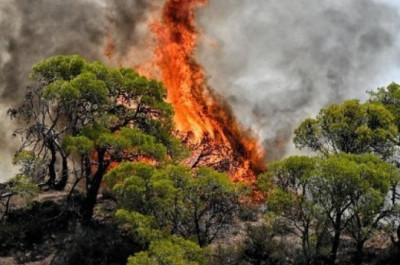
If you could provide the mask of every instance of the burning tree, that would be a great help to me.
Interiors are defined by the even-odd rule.
[[[207,85],[206,75],[202,66],[196,62],[195,55],[199,31],[195,19],[196,9],[207,4],[209,0],[168,0],[163,7],[159,17],[153,17],[148,23],[156,41],[154,46],[150,45],[153,50],[154,56],[151,61],[137,67],[144,73],[160,79],[165,85],[168,92],[168,101],[173,105],[175,112],[174,119],[176,134],[193,152],[190,158],[186,159],[185,164],[192,167],[205,166],[213,167],[219,171],[229,172],[230,180],[252,182],[256,180],[256,175],[264,170],[264,153],[257,140],[241,127],[233,115],[228,105],[220,96]],[[108,39],[108,44],[104,53],[111,59],[115,54],[115,46],[112,39]],[[127,58],[116,58],[123,61]]]
[[[149,80],[130,69],[110,69],[98,62],[89,63],[79,56],[56,56],[37,63],[33,68],[32,78],[36,83],[27,89],[25,100],[19,108],[10,110],[8,114],[25,122],[25,126],[14,133],[21,136],[23,141],[19,154],[30,154],[23,167],[25,171],[36,172],[37,165],[45,165],[45,170],[33,177],[45,181],[50,188],[64,189],[72,172],[77,177],[73,189],[82,178],[86,181],[86,199],[82,207],[82,214],[85,219],[90,219],[103,176],[111,165],[125,160],[136,160],[144,158],[160,161],[170,158],[176,158],[182,150],[179,141],[171,136],[173,111],[171,105],[165,101],[166,91],[160,82]]]
[[[194,162],[190,165],[212,166],[217,169],[229,172],[232,181],[254,181],[257,174],[264,170],[264,155],[257,141],[244,131],[235,119],[226,103],[208,86],[204,69],[195,61],[195,52],[198,36],[198,32],[195,17],[196,8],[207,4],[208,0],[170,0],[164,5],[161,21],[152,24],[151,27],[158,44],[154,51],[155,63],[161,71],[161,79],[165,84],[168,91],[168,99],[172,104],[176,112],[174,119],[177,129],[181,134],[186,132],[190,135],[187,142],[191,147],[197,146],[193,155]]]

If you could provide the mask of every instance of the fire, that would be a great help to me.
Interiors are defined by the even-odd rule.
[[[193,167],[203,165],[210,166],[228,172],[232,181],[255,182],[256,174],[264,170],[264,153],[257,140],[244,130],[241,127],[233,116],[228,106],[218,94],[211,90],[207,84],[204,69],[195,61],[195,53],[197,42],[199,36],[195,19],[195,12],[197,8],[207,4],[209,0],[167,0],[163,8],[160,19],[155,19],[150,24],[150,28],[156,39],[153,62],[147,62],[145,67],[138,66],[146,76],[152,76],[148,73],[155,72],[160,74],[159,78],[163,81],[168,91],[168,100],[173,106],[175,111],[174,122],[177,130],[176,134],[182,139],[184,143],[194,150],[190,158],[183,162]],[[105,55],[110,56],[113,52],[113,43],[108,41]],[[146,69],[149,65],[152,69]]]
[[[165,4],[162,14],[162,21],[151,24],[151,28],[157,39],[157,47],[155,53],[156,63],[161,72],[161,78],[168,90],[168,100],[173,104],[175,111],[175,125],[181,136],[186,134],[186,142],[193,145],[197,145],[207,138],[209,149],[217,149],[209,159],[205,158],[204,164],[213,164],[227,158],[230,162],[228,170],[233,181],[254,181],[256,173],[263,169],[264,155],[257,141],[242,129],[232,115],[228,107],[218,95],[207,86],[204,70],[195,60],[195,52],[198,36],[196,29],[195,14],[196,8],[207,4],[209,0],[170,0]],[[205,150],[200,145],[200,153]]]

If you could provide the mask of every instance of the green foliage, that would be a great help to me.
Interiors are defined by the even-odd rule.
[[[10,180],[7,185],[7,190],[11,192],[12,194],[22,196],[29,203],[32,198],[36,195],[39,190],[38,186],[34,183],[33,183],[31,179],[26,176],[22,175],[17,175],[11,179]]]
[[[321,110],[316,119],[306,119],[295,131],[295,135],[294,142],[298,148],[309,148],[312,150],[320,152],[325,155],[342,152],[358,154],[369,152],[373,152],[386,157],[392,154],[394,146],[397,142],[397,134],[398,132],[393,115],[381,105],[376,103],[368,103],[362,104],[355,100],[349,100],[340,105],[335,104]]]
[[[85,66],[85,62],[84,59],[77,55],[71,56],[56,56],[40,62],[33,66],[33,71],[32,78],[41,78],[45,80],[53,81],[57,79],[70,80],[75,77],[79,75],[83,70]]]
[[[36,156],[35,152],[28,150],[22,150],[18,152],[17,152],[13,158],[13,159],[12,163],[20,167],[20,174],[18,175],[22,175],[28,177],[31,181],[36,182],[42,179],[42,177],[45,171],[45,167],[44,162],[41,158]]]
[[[369,154],[364,155],[340,154],[323,160],[319,164],[315,176],[312,181],[312,191],[314,196],[314,200],[318,201],[325,209],[332,211],[340,208],[343,212],[347,209],[354,210],[358,203],[367,198],[371,199],[373,197],[379,200],[375,202],[370,202],[369,207],[382,205],[389,190],[391,179],[398,177],[398,173],[395,167],[382,161],[376,156]],[[370,196],[373,193],[380,196]]]
[[[282,188],[287,189],[296,190],[300,186],[307,183],[308,179],[312,176],[316,163],[314,158],[303,156],[293,156],[281,161],[271,162],[268,166],[268,173],[259,176],[257,181],[257,185],[261,191],[266,191],[270,190],[272,183]]]
[[[5,186],[6,193],[3,189],[3,194],[1,194],[0,201],[1,207],[2,212],[0,218],[0,223],[2,223],[9,212],[11,198],[14,196],[18,196],[23,199],[23,203],[29,207],[32,205],[32,198],[36,195],[39,190],[38,186],[32,182],[31,178],[21,174],[19,174],[9,180]]]
[[[379,158],[371,154],[358,155],[342,153],[323,158],[316,158],[296,156],[277,162],[272,163],[269,172],[259,178],[258,183],[260,187],[267,187],[269,191],[269,198],[268,205],[271,211],[277,215],[275,219],[283,218],[292,232],[301,238],[304,262],[308,263],[313,259],[322,254],[323,243],[326,239],[328,230],[328,223],[339,237],[341,232],[346,229],[358,243],[363,244],[377,228],[379,223],[390,211],[386,206],[385,200],[389,192],[390,184],[399,178],[399,174],[395,167],[390,164],[384,162]],[[332,253],[337,251],[332,240]]]
[[[171,165],[159,169],[144,163],[123,163],[106,174],[105,180],[107,184],[113,191],[117,197],[122,208],[130,211],[135,214],[150,216],[155,223],[157,229],[168,231],[174,234],[189,238],[193,235],[197,236],[200,245],[205,245],[211,242],[223,227],[227,226],[231,221],[238,207],[238,201],[241,191],[239,186],[230,182],[226,175],[207,168],[201,168],[193,172],[189,167]]]
[[[207,249],[201,249],[197,244],[187,240],[177,237],[172,236],[167,238],[151,242],[150,246],[148,251],[141,252],[132,257],[128,258],[128,265],[199,265],[206,264],[205,262],[207,253]]]
[[[393,179],[398,177],[398,173],[395,167],[382,161],[376,156],[369,154],[362,155],[346,154],[339,154],[320,161],[310,187],[310,191],[313,196],[313,200],[326,212],[335,233],[331,251],[331,260],[335,260],[340,240],[341,232],[345,229],[349,231],[357,243],[357,255],[361,255],[362,251],[363,245],[377,228],[380,221],[390,213],[391,209],[385,209],[386,204],[385,201],[388,195],[390,184]]]
[[[371,102],[377,102],[383,104],[387,110],[391,112],[395,119],[395,123],[399,129],[400,127],[400,87],[397,83],[393,83],[389,85],[390,86],[380,88],[375,92],[371,91],[369,92],[371,99],[370,97]]]
[[[257,183],[261,190],[265,189],[269,189],[269,197],[268,204],[269,208],[276,216],[269,218],[281,224],[285,224],[286,228],[281,228],[282,232],[290,232],[301,239],[302,253],[303,261],[308,264],[320,251],[317,241],[321,243],[321,230],[326,220],[321,213],[322,211],[318,205],[310,197],[310,185],[319,161],[319,159],[305,156],[293,156],[281,161],[271,163],[268,173],[263,175],[259,178]],[[315,238],[314,242],[311,238]]]
[[[63,141],[62,145],[68,153],[86,154],[94,149],[94,143],[88,138],[84,136],[77,136],[75,137],[71,136],[67,136]]]
[[[121,137],[122,137],[128,141],[128,145],[131,146],[129,150],[133,149],[137,149],[137,150],[149,155],[156,159],[161,160],[165,159],[167,155],[167,148],[162,144],[157,142],[157,137],[153,136],[143,133],[136,129],[126,128],[122,128],[119,133]]]
[[[168,235],[168,231],[163,231],[158,229],[155,219],[151,216],[147,216],[139,213],[122,209],[118,209],[116,213],[116,218],[120,221],[129,224],[130,228],[133,232],[135,236],[135,240],[143,245],[145,245],[152,241],[161,239]]]
[[[16,165],[28,163],[31,161],[35,160],[36,157],[34,152],[33,151],[23,150],[19,152],[14,156],[13,160],[13,164]]]
[[[56,56],[41,61],[34,65],[31,77],[36,84],[28,88],[24,102],[19,109],[10,110],[10,115],[24,120],[29,125],[16,132],[24,136],[23,149],[32,152],[36,161],[42,160],[47,167],[42,176],[51,188],[63,190],[68,182],[69,172],[75,172],[75,176],[85,177],[88,189],[86,201],[82,207],[82,216],[89,218],[92,213],[98,191],[103,177],[112,163],[126,161],[136,161],[141,158],[148,158],[159,164],[169,161],[177,162],[185,152],[178,139],[172,136],[173,124],[173,109],[171,104],[166,102],[167,92],[161,82],[150,80],[131,69],[121,68],[111,69],[98,62],[89,63],[79,56],[73,56]]]

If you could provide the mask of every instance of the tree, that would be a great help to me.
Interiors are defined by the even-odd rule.
[[[0,220],[0,225],[4,221],[9,211],[12,197],[17,196],[21,197],[29,204],[34,196],[38,191],[38,187],[29,178],[21,174],[19,174],[9,180],[4,186],[4,188],[1,192],[0,197],[0,203],[4,208],[1,215]]]
[[[9,111],[10,115],[26,121],[26,126],[17,131],[23,138],[22,151],[27,150],[34,153],[34,157],[41,160],[48,166],[43,178],[49,176],[47,182],[50,186],[63,190],[72,171],[77,177],[75,184],[84,178],[86,182],[86,198],[81,210],[83,218],[87,220],[91,218],[98,191],[104,175],[111,164],[125,160],[133,161],[143,157],[151,158],[155,161],[179,157],[181,150],[179,141],[171,136],[173,111],[171,105],[165,101],[166,91],[160,82],[149,80],[130,69],[120,68],[111,70],[98,62],[90,63],[78,56],[56,56],[37,63],[33,68],[32,79],[36,82],[34,86],[28,88],[24,102],[21,107]],[[57,177],[60,157],[61,159],[61,177]],[[68,165],[72,160],[73,168]]]
[[[188,189],[187,205],[188,205],[190,215],[193,217],[194,221],[195,233],[197,237],[199,245],[203,247],[214,241],[214,239],[232,223],[235,214],[238,210],[239,197],[243,191],[240,185],[234,185],[225,174],[217,172],[211,169],[205,167],[198,169],[192,183]]]
[[[395,119],[395,124],[400,131],[400,85],[396,83],[392,83],[386,87],[378,88],[377,92],[369,91],[370,97],[370,101],[379,103],[383,105],[391,112]],[[400,194],[398,190],[399,185],[399,181],[398,179],[391,183],[391,201],[392,205],[398,209],[398,202],[400,198]],[[398,168],[400,168],[400,147],[398,141],[396,152],[394,156],[388,159],[393,164]],[[392,219],[394,225],[398,224],[395,232],[400,240],[400,225],[397,218]],[[394,242],[394,245],[400,248],[400,244],[397,243],[392,235],[392,242]],[[400,139],[400,135],[398,135],[398,139]]]
[[[269,172],[258,179],[259,188],[269,187],[270,193],[268,205],[278,218],[283,218],[284,222],[288,223],[294,234],[300,238],[305,264],[309,264],[313,259],[318,258],[322,244],[326,241],[330,227],[333,233],[329,260],[334,265],[341,239],[341,235],[344,230],[348,231],[357,244],[356,259],[361,260],[364,244],[378,227],[383,218],[390,216],[393,210],[386,200],[388,195],[391,181],[400,177],[394,166],[384,162],[376,156],[369,154],[359,155],[340,153],[326,158],[296,157],[290,157],[282,161],[271,163]]]
[[[340,105],[335,104],[321,110],[316,119],[306,119],[295,131],[294,144],[299,148],[307,148],[320,153],[326,156],[330,154],[343,152],[357,154],[372,152],[380,155],[384,158],[388,157],[393,153],[395,144],[397,143],[397,136],[398,132],[393,115],[380,104],[376,103],[368,103],[362,104],[356,100],[349,100]]]
[[[389,85],[390,86],[379,88],[377,92],[369,91],[370,97],[370,101],[381,104],[388,110],[391,112],[394,118],[394,121],[399,131],[400,129],[400,87],[397,83],[393,83]],[[396,182],[392,184],[392,196],[391,200],[393,205],[395,205],[397,200],[400,199],[400,195],[397,190],[400,183]],[[399,168],[400,168],[399,153],[399,146],[397,146],[397,151],[394,157],[388,160]],[[398,139],[400,139],[400,135],[398,135]],[[396,143],[399,145],[399,142]]]
[[[289,227],[292,233],[301,240],[302,254],[304,264],[308,264],[319,254],[322,243],[322,240],[325,235],[327,222],[325,217],[319,206],[313,202],[310,192],[310,179],[314,174],[318,159],[305,156],[293,156],[281,161],[271,162],[267,173],[259,177],[257,184],[261,191],[269,191],[269,196],[268,205],[269,209],[277,215],[277,219],[284,219],[284,221]]]
[[[207,168],[202,168],[192,171],[189,167],[171,165],[164,168],[156,168],[150,165],[141,163],[123,163],[106,174],[106,183],[112,189],[120,203],[121,208],[127,211],[119,212],[131,224],[136,223],[135,219],[149,220],[145,223],[155,223],[151,227],[152,229],[167,230],[172,234],[189,238],[194,234],[197,238],[198,244],[202,247],[212,242],[232,221],[235,213],[238,209],[238,201],[241,194],[239,186],[229,181],[226,175]],[[134,225],[135,230],[142,231],[137,229],[138,225]]]
[[[373,102],[381,103],[385,108],[391,112],[394,118],[395,123],[398,128],[400,128],[400,87],[397,83],[392,83],[386,87],[378,88],[377,92],[371,91],[368,92],[370,96],[370,101]]]
[[[365,243],[377,229],[381,221],[385,218],[391,217],[395,211],[394,206],[387,200],[391,183],[399,181],[399,172],[393,165],[384,162],[377,157],[372,155],[364,155],[360,156],[347,156],[348,159],[354,161],[360,165],[360,176],[361,188],[355,193],[355,197],[352,198],[353,202],[350,210],[352,217],[347,229],[357,244],[356,254],[355,257],[357,262],[360,262],[363,255],[363,248]]]
[[[197,244],[187,240],[177,237],[170,236],[172,237],[154,241],[150,243],[149,250],[138,253],[128,259],[128,265],[205,265],[206,257],[206,249],[200,248]]]
[[[388,194],[391,178],[396,177],[398,174],[395,168],[389,164],[382,162],[379,158],[369,154],[365,155],[361,155],[343,154],[334,155],[320,161],[313,176],[310,180],[310,190],[314,201],[321,206],[331,223],[333,230],[333,236],[330,257],[331,263],[334,264],[336,259],[337,253],[339,247],[341,234],[344,229],[349,229],[358,245],[357,254],[361,254],[364,243],[371,235],[371,233],[381,219],[385,216],[385,212],[382,211],[385,205],[385,199]]]

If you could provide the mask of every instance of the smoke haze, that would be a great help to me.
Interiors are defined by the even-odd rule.
[[[397,68],[400,60],[397,36],[400,28],[400,18],[395,9],[387,4],[370,0],[305,0],[301,1],[283,0],[212,0],[207,8],[200,11],[199,23],[206,36],[202,41],[198,54],[198,59],[209,75],[211,86],[227,98],[231,104],[236,115],[245,126],[251,128],[259,134],[267,151],[268,159],[281,158],[284,154],[293,152],[293,145],[289,143],[293,130],[304,118],[315,114],[327,104],[354,97],[365,98],[365,92],[387,84],[382,82],[383,76]]]
[[[0,0],[0,118],[2,122],[0,129],[0,146],[2,150],[0,157],[0,181],[9,178],[15,171],[11,166],[11,159],[18,145],[17,139],[10,137],[15,126],[6,116],[7,108],[15,107],[21,102],[25,89],[29,82],[28,77],[32,66],[40,60],[55,55],[79,54],[88,60],[105,60],[103,53],[108,37],[113,38],[114,52],[123,56],[130,46],[135,43],[142,44],[138,40],[144,38],[142,26],[146,19],[147,10],[151,10],[151,0],[126,0],[122,1],[114,0],[110,1],[86,0],[71,0],[65,1],[43,0],[17,0],[13,1],[5,0]]]
[[[243,125],[256,131],[262,139],[270,158],[278,158],[292,147],[285,147],[293,129],[304,117],[315,114],[320,108],[331,102],[337,102],[350,97],[364,97],[364,91],[383,84],[378,81],[398,66],[399,57],[397,43],[400,19],[395,10],[386,3],[378,3],[372,0],[305,0],[301,1],[283,0],[210,0],[209,6],[199,11],[199,23],[204,36],[199,47],[198,58],[209,75],[211,86],[227,98]],[[151,57],[151,51],[145,49],[151,39],[146,23],[153,12],[159,10],[165,0],[73,0],[65,1],[43,0],[0,0],[0,118],[2,122],[0,129],[0,181],[11,177],[10,160],[18,145],[15,139],[11,137],[13,125],[5,115],[7,109],[17,105],[22,99],[32,65],[42,59],[59,54],[80,54],[88,60],[105,60],[104,48],[109,45],[113,64],[135,66]]]

